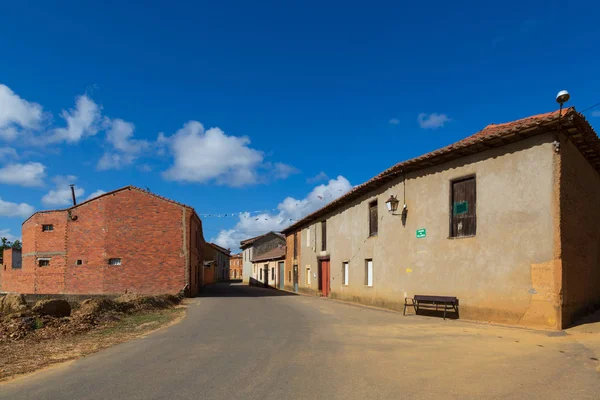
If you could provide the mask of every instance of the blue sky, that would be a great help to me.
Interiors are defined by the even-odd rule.
[[[201,214],[220,215],[203,217],[205,238],[233,248],[240,239],[283,227],[395,163],[449,144],[486,126],[556,109],[555,94],[565,88],[573,94],[570,104],[582,110],[600,101],[600,58],[597,23],[600,7],[596,2],[579,2],[575,8],[559,1],[500,3],[492,5],[434,1],[411,4],[403,2],[197,2],[104,1],[100,3],[19,1],[0,4],[0,234],[19,239],[21,221],[33,210],[66,207],[69,203],[68,183],[76,183],[80,199],[131,184],[191,205]],[[600,121],[599,107],[585,113],[594,126]],[[226,214],[260,210],[265,212],[230,216]]]

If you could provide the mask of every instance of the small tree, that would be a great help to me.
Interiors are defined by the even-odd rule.
[[[0,240],[1,240],[0,249],[0,255],[3,255],[4,249],[13,247],[12,246],[12,244],[6,237],[2,237]]]
[[[12,245],[12,249],[18,250],[22,250],[22,244],[19,240],[15,240]]]

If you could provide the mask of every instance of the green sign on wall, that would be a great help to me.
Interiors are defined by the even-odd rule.
[[[422,228],[424,229],[417,229],[416,232],[416,238],[425,238],[426,236],[426,229]]]

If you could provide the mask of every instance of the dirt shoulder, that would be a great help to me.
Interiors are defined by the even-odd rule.
[[[185,304],[166,304],[159,307],[141,305],[140,297],[132,301],[139,307],[132,307],[128,304],[124,309],[120,303],[118,309],[103,310],[95,306],[90,313],[90,306],[83,304],[80,310],[75,310],[70,318],[53,318],[32,316],[5,318],[0,324],[14,324],[33,317],[32,329],[24,334],[19,330],[12,338],[5,335],[0,342],[0,382],[42,369],[57,363],[74,360],[108,347],[146,335],[153,331],[169,326],[182,320],[185,316]]]

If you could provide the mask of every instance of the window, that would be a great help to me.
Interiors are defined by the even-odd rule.
[[[309,266],[307,266],[306,269],[306,283],[307,285],[311,285],[311,270]]]
[[[275,280],[275,268],[271,268],[271,279],[274,280]]]
[[[348,285],[349,269],[349,262],[343,262],[343,272],[342,270],[343,285]]]
[[[373,287],[373,262],[371,259],[367,259],[366,261],[365,259],[365,285],[369,287]]]
[[[296,260],[297,256],[297,233],[294,233],[293,238],[293,256]]]
[[[76,265],[82,265],[83,263],[81,259],[77,259],[76,261]]]
[[[377,200],[374,201],[369,203],[369,236],[374,236],[378,234],[378,219]]]
[[[310,247],[310,227],[308,227],[306,233],[306,243],[307,247]]]
[[[53,231],[53,225],[51,224],[45,224],[43,225],[42,226],[42,231],[45,232]]]
[[[454,238],[474,236],[476,233],[476,184],[475,177],[470,177],[457,180],[451,182],[450,205],[450,237]]]
[[[292,270],[288,271],[288,281],[291,282],[292,280],[292,271],[290,271]]]
[[[322,251],[325,251],[327,246],[327,240],[326,242],[327,236],[327,232],[326,221],[322,221],[321,224],[321,248]]]
[[[50,258],[39,258],[38,261],[38,266],[40,267],[49,266],[50,264]]]
[[[108,265],[121,265],[121,258],[110,258],[108,263],[110,264]]]
[[[261,282],[263,278],[263,271],[264,270],[260,269],[260,278]]]

